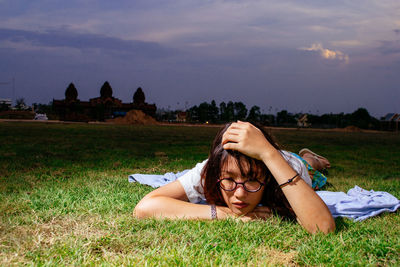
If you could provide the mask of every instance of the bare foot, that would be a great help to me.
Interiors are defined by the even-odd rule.
[[[330,162],[326,158],[315,153],[310,150],[305,148],[305,149],[300,150],[299,155],[311,165],[311,167],[319,171],[323,170],[324,169],[330,168],[331,166]]]
[[[314,155],[310,153],[304,153],[302,157],[305,160],[310,164],[312,168],[316,170],[321,171],[324,169],[330,168],[331,166],[329,161],[325,158],[319,157]]]

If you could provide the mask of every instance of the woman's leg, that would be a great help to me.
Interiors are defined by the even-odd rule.
[[[327,168],[329,168],[331,167],[330,162],[326,158],[319,155],[318,155],[310,150],[306,149],[302,149],[299,154],[307,163],[311,165],[312,168],[316,170],[321,171]]]

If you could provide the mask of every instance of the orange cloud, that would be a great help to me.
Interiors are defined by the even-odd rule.
[[[311,51],[315,51],[319,52],[322,57],[329,60],[335,60],[335,59],[347,62],[349,61],[349,56],[340,51],[323,48],[322,44],[318,43],[314,43],[311,47],[305,48],[300,48],[300,50]]]

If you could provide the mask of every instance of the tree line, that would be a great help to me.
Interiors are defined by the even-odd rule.
[[[261,112],[261,108],[256,105],[252,106],[249,111],[244,103],[240,102],[221,102],[218,106],[213,99],[210,103],[206,102],[193,106],[186,110],[186,121],[194,123],[223,123],[240,120],[254,122],[264,125],[269,126],[297,127],[298,120],[304,113],[291,113],[286,110],[279,111],[276,115],[272,114],[265,114]],[[355,112],[346,114],[344,113],[332,114],[334,113],[319,115],[311,114],[307,114],[307,121],[311,127],[324,128],[343,128],[349,126],[355,126],[364,129],[380,129],[380,124],[379,120],[371,116],[365,108],[358,108]],[[168,110],[159,110],[157,113],[157,120],[172,121],[176,120],[177,114],[183,111],[176,110],[174,111]]]
[[[226,103],[222,101],[218,106],[213,99],[211,103],[205,102],[193,106],[184,111],[187,122],[196,123],[223,123],[240,120],[254,122],[267,126],[297,127],[297,121],[304,114],[300,113],[291,113],[286,110],[279,111],[276,115],[272,114],[265,114],[261,112],[261,108],[256,105],[252,106],[249,111],[244,102],[236,102],[230,101]],[[362,129],[372,129],[379,130],[381,125],[379,120],[371,116],[366,108],[358,108],[355,112],[346,114],[344,112],[335,114],[331,113],[321,115],[307,114],[307,121],[311,127],[320,128],[344,128],[348,126],[355,126]],[[162,109],[157,111],[156,115],[156,119],[160,121],[177,121],[177,114],[184,112],[181,110],[166,110]],[[36,113],[45,113],[51,118],[56,119],[56,115],[51,101],[48,105],[44,104],[35,103],[32,105]],[[22,110],[26,107],[24,99],[22,98],[16,101],[16,110]],[[9,110],[8,106],[1,106],[0,111]]]

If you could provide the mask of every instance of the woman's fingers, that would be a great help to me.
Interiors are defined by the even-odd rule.
[[[224,144],[229,142],[233,142],[237,143],[243,140],[246,136],[246,132],[243,128],[243,125],[236,123],[232,123],[228,128],[224,134],[223,133],[222,144]]]
[[[232,123],[223,135],[222,142],[224,149],[236,150],[251,157],[258,159],[261,159],[261,155],[265,150],[268,146],[268,142],[261,130],[249,123],[239,121],[235,123]]]
[[[270,208],[269,207],[261,206],[260,207],[256,207],[253,212],[255,213],[257,217],[262,218],[266,218],[270,217],[272,213]]]
[[[262,212],[271,212],[271,208],[266,206],[258,206],[253,210],[257,212],[259,211]]]
[[[222,139],[222,144],[224,144],[228,142],[239,142],[240,140],[240,135],[235,133],[227,132],[225,132]]]
[[[238,150],[239,147],[237,143],[227,143],[223,145],[223,148],[226,150]]]
[[[222,144],[224,145],[228,143],[235,143],[237,144],[242,143],[243,139],[244,139],[243,135],[243,131],[239,129],[228,129],[223,135],[222,140]],[[224,149],[235,149],[232,147],[228,148],[224,146]],[[235,146],[233,146],[237,149],[239,147]]]
[[[260,219],[264,219],[268,218],[272,216],[272,212],[270,208],[268,207],[262,206],[258,206],[260,207],[257,207],[252,211],[243,216],[240,217],[241,220],[246,222],[252,220]]]

